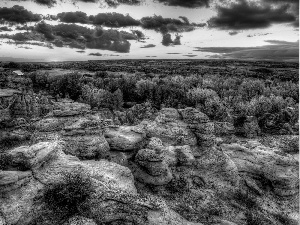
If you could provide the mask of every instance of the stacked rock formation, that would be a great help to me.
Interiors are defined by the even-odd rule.
[[[158,185],[164,185],[171,181],[172,177],[171,171],[167,164],[163,153],[165,149],[160,139],[156,138],[151,138],[151,139],[146,149],[142,149],[138,151],[137,155],[135,157],[135,162],[138,166],[135,169],[134,174],[135,178],[142,182],[147,184]]]
[[[83,118],[79,118],[79,119],[70,125],[66,125],[63,129],[62,135],[62,139],[66,144],[65,148],[65,152],[72,155],[75,155],[83,159],[90,159],[94,158],[98,159],[103,158],[108,158],[109,155],[108,152],[110,148],[103,134],[103,124],[99,121],[94,121],[90,119]]]
[[[214,127],[214,123],[210,121],[207,115],[193,108],[185,108],[180,110],[179,111],[182,116],[184,122],[188,124],[188,128],[194,133],[197,139],[197,143],[201,148],[205,150],[210,148],[214,146],[215,144]]]
[[[53,117],[45,118],[37,122],[35,125],[37,132],[35,135],[35,142],[54,140],[60,140],[64,141],[65,148],[64,149],[65,153],[79,157],[81,159],[99,159],[108,157],[108,152],[110,148],[104,136],[104,131],[107,124],[107,121],[87,113],[90,109],[89,105],[64,100],[64,101],[54,103]]]

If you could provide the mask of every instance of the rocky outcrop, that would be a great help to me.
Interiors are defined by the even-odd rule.
[[[109,146],[108,143],[104,137],[103,132],[103,125],[100,121],[83,118],[78,118],[77,120],[69,125],[66,125],[63,129],[62,136],[62,140],[66,143],[64,151],[69,154],[77,156],[84,159],[100,158],[104,158],[108,157]]]
[[[25,225],[28,224],[59,224],[62,215],[54,215],[44,202],[42,196],[46,186],[61,181],[63,173],[72,172],[78,170],[89,176],[95,189],[94,193],[80,206],[78,215],[69,219],[66,224],[76,224],[76,221],[81,221],[88,224],[112,223],[113,222],[125,224],[127,223],[144,224],[191,224],[180,216],[168,208],[164,202],[152,197],[142,197],[138,195],[134,183],[133,176],[128,168],[122,166],[105,160],[95,161],[91,160],[81,161],[76,157],[64,154],[63,149],[63,143],[57,142],[45,142],[30,146],[25,146],[14,149],[8,152],[12,158],[12,168],[18,164],[27,164],[27,171],[8,170],[2,171],[0,175],[0,213],[7,224]]]
[[[135,163],[138,165],[134,169],[134,174],[135,178],[142,182],[147,184],[158,185],[164,185],[171,181],[172,175],[167,163],[166,162],[163,153],[165,149],[160,139],[156,138],[152,138],[146,149],[142,149],[138,151],[137,155],[135,157]]]
[[[87,114],[87,110],[90,114],[89,107],[87,105],[70,101],[61,101],[54,104],[55,108],[53,112],[54,117],[45,118],[35,123],[35,127],[38,132],[35,135],[34,139],[36,142],[45,141],[49,141],[57,139],[65,142],[64,152],[78,157],[81,159],[98,159],[107,158],[110,148],[108,143],[104,137],[104,128],[110,125],[107,120],[99,118],[97,115]],[[85,116],[81,114],[86,113]]]
[[[192,130],[192,131],[195,135],[197,139],[197,144],[204,150],[209,148],[215,145],[214,127],[214,123],[209,120],[208,116],[201,112],[193,108],[184,108],[186,109],[179,110],[179,111],[182,116],[184,122],[188,124],[188,128]]]
[[[128,152],[136,150],[138,150],[143,143],[144,140],[146,136],[142,129],[138,127],[132,126],[121,126],[119,127],[111,127],[107,129],[106,130],[104,134],[105,137],[111,149],[117,151]]]
[[[299,174],[298,170],[299,164],[294,158],[286,156],[279,155],[274,152],[270,149],[261,145],[256,147],[251,150],[245,147],[238,144],[222,144],[221,147],[224,152],[229,156],[238,168],[239,173],[245,174],[246,182],[248,178],[253,180],[262,188],[266,188],[267,185],[273,192],[279,196],[291,197],[297,195],[299,191]],[[251,181],[247,182],[251,184]]]
[[[154,121],[145,120],[138,125],[145,131],[148,137],[156,137],[160,139],[167,145],[188,145],[193,146],[197,145],[197,140],[193,132],[189,128],[185,122],[181,120],[181,116],[177,110],[172,108],[163,108],[158,114]]]

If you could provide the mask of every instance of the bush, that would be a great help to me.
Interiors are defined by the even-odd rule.
[[[4,170],[8,168],[7,167],[11,164],[12,160],[12,157],[6,153],[0,153],[0,170]]]
[[[286,137],[282,139],[281,148],[284,152],[294,154],[299,153],[299,136],[296,136],[292,137]]]
[[[50,209],[54,211],[62,212],[66,212],[68,214],[72,215],[78,212],[78,207],[88,198],[89,198],[94,191],[91,179],[85,174],[78,170],[72,172],[64,173],[61,181],[47,187],[44,194],[44,198],[45,202]]]
[[[190,89],[187,93],[187,98],[189,102],[194,105],[199,104],[205,104],[206,101],[210,99],[211,100],[218,100],[219,98],[219,97],[215,91],[211,89],[199,88],[192,88],[194,89]]]
[[[244,80],[242,84],[240,85],[239,92],[241,96],[242,96],[244,100],[250,101],[254,97],[262,95],[264,92],[264,85],[262,81],[258,80]]]

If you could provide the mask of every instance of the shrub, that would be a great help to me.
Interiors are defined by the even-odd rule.
[[[195,105],[198,104],[205,104],[205,102],[209,99],[213,100],[211,99],[218,100],[219,98],[219,97],[215,91],[211,89],[197,88],[192,88],[194,89],[190,89],[187,93],[187,98],[191,103]]]
[[[262,95],[264,92],[264,85],[262,81],[258,80],[244,80],[242,84],[240,85],[239,92],[243,99],[249,101],[254,97]]]
[[[66,212],[68,214],[72,215],[78,212],[78,208],[80,204],[84,202],[88,197],[90,197],[94,190],[91,179],[85,174],[79,170],[72,172],[64,173],[60,182],[54,184],[47,187],[44,194],[44,198],[45,202],[50,209],[54,211],[62,212]]]
[[[168,183],[166,187],[168,191],[169,190],[172,193],[177,193],[182,192],[188,190],[188,182],[186,178],[182,176],[174,176],[174,178]]]
[[[8,168],[7,167],[11,164],[12,160],[12,157],[6,153],[0,153],[0,170],[4,170]]]
[[[289,153],[293,153],[291,154],[295,153],[293,154],[299,153],[299,136],[296,136],[292,137],[286,137],[282,139],[281,148],[284,152]]]

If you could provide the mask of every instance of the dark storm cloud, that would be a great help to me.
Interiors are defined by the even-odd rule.
[[[56,3],[56,0],[35,0],[36,3],[46,5],[52,5]]]
[[[7,7],[0,8],[0,19],[11,22],[22,23],[30,22],[35,21],[39,21],[41,20],[41,16],[37,14],[33,14],[33,13],[25,9],[23,6],[16,5],[11,8],[7,8]]]
[[[159,0],[157,1],[162,2],[168,5],[173,6],[177,6],[193,8],[198,7],[209,7],[209,4],[210,0]]]
[[[249,29],[266,28],[270,26],[274,23],[285,23],[292,22],[296,21],[296,16],[289,12],[290,6],[289,4],[280,5],[274,9],[271,4],[264,4],[260,5],[248,3],[246,0],[240,0],[239,3],[229,5],[228,7],[217,6],[218,15],[210,19],[208,23],[210,27],[215,27],[221,29],[231,29],[236,30]]]
[[[165,18],[161,16],[153,15],[155,16],[144,17],[140,20],[141,26],[145,29],[152,29],[160,32],[164,34],[168,33],[169,32],[187,32],[192,31],[197,27],[202,27],[206,25],[207,24],[202,24],[190,23],[188,19],[185,17],[178,17],[181,19]]]
[[[83,12],[78,11],[76,12],[65,12],[57,14],[57,18],[59,18],[61,22],[70,23],[78,23],[87,24],[104,25],[110,27],[118,27],[133,26],[137,26],[141,23],[139,21],[134,19],[129,15],[125,15],[118,13],[112,12],[114,13],[100,13],[94,16],[95,15],[89,16],[87,16],[87,14]]]

